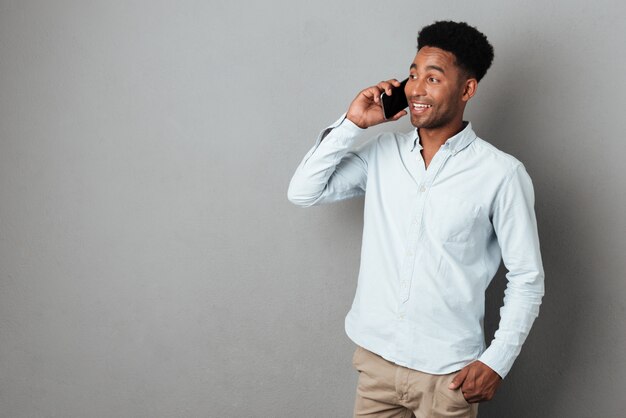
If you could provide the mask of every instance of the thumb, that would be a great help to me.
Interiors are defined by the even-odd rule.
[[[450,389],[456,389],[461,386],[464,381],[466,378],[469,370],[466,365],[456,376],[455,376],[448,387]]]
[[[399,112],[390,119],[391,121],[395,121],[408,114],[406,110],[403,110]]]

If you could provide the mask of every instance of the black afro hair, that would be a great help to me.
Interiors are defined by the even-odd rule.
[[[464,22],[443,21],[439,21],[421,29],[418,35],[417,42],[417,49],[419,50],[425,46],[436,47],[444,50],[453,53],[456,58],[456,64],[469,75],[480,81],[486,73],[492,62],[494,57],[494,51],[486,36],[473,27]]]

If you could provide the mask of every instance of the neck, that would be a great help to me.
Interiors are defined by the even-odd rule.
[[[448,139],[462,131],[463,127],[463,122],[461,118],[459,120],[442,127],[430,129],[424,128],[418,128],[419,136],[422,147],[427,148],[438,148],[445,143]]]

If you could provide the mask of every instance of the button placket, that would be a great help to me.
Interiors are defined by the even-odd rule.
[[[420,222],[419,217],[415,217],[409,226],[408,237],[404,257],[403,264],[400,271],[399,292],[400,307],[399,308],[399,319],[402,319],[405,312],[402,304],[408,300],[410,291],[410,284],[415,260],[417,239],[419,232]],[[420,197],[417,196],[410,213],[413,214],[420,212]]]
[[[411,285],[416,256],[423,225],[423,219],[425,204],[429,194],[428,192],[441,168],[452,154],[445,148],[445,154],[443,159],[436,156],[431,163],[432,170],[426,170],[425,177],[419,186],[415,204],[411,214],[414,218],[409,227],[408,240],[403,264],[400,274],[400,286],[399,295],[401,304],[405,304],[409,299]],[[405,312],[402,307],[399,311],[399,316]]]

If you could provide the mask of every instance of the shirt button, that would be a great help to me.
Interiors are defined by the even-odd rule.
[[[420,192],[425,192],[426,188],[425,186],[421,186],[419,189]]]

